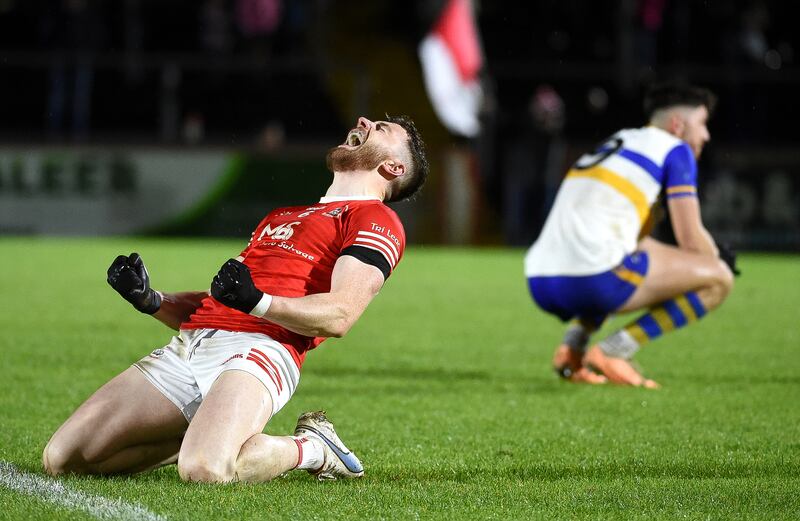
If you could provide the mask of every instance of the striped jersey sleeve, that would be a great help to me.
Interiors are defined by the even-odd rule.
[[[664,185],[665,195],[667,199],[686,197],[697,197],[697,165],[693,154],[689,146],[685,143],[681,143],[670,151],[667,155],[664,162]]]
[[[344,230],[344,238],[341,255],[349,255],[367,264],[377,267],[383,274],[385,280],[391,274],[403,255],[405,244],[405,234],[400,220],[392,210],[383,204],[371,204],[359,207],[348,213]]]

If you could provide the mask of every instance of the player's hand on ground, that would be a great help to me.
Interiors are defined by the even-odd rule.
[[[583,359],[584,366],[591,367],[595,369],[606,377],[610,383],[621,385],[640,387],[651,389],[659,389],[660,385],[656,382],[641,375],[631,363],[631,362],[625,359],[605,355],[598,346],[594,346],[588,350]]]
[[[218,273],[213,279],[211,286],[211,295],[222,304],[245,313],[250,313],[260,301],[264,294],[258,290],[252,280],[249,268],[239,260],[230,259],[223,264]]]
[[[132,253],[128,256],[119,255],[107,270],[107,281],[120,295],[142,313],[153,314],[161,307],[161,295],[150,287],[149,276],[142,260],[138,253]]]
[[[604,376],[596,373],[582,366],[581,368],[573,372],[568,379],[570,382],[577,383],[583,383],[593,385],[602,385],[608,383],[608,379]]]
[[[649,389],[660,389],[661,385],[651,379],[644,379],[640,386]]]

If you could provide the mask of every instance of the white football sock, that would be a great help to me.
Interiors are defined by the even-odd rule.
[[[607,337],[598,344],[599,348],[608,356],[630,360],[640,348],[639,344],[624,328]]]
[[[317,470],[321,468],[324,462],[324,453],[322,444],[323,442],[315,437],[301,436],[291,436],[298,448],[298,463],[296,469],[312,470]]]
[[[573,351],[580,354],[584,354],[590,338],[590,332],[579,323],[577,321],[570,324],[565,332],[562,342],[568,346]]]

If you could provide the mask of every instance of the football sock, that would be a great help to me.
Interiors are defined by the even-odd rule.
[[[614,333],[599,343],[600,348],[606,355],[628,359],[632,357],[641,346],[665,333],[684,326],[699,319],[706,313],[706,309],[695,292],[687,292],[687,293],[652,308],[646,313],[620,330]]]
[[[590,332],[585,329],[578,320],[572,320],[566,330],[563,339],[563,344],[566,344],[572,351],[583,354],[586,350],[587,345],[590,337]]]
[[[324,462],[324,453],[321,441],[313,437],[301,436],[291,436],[297,445],[298,449],[298,462],[295,469],[314,470],[321,468]]]

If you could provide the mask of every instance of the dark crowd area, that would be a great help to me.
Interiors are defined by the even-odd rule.
[[[481,134],[471,141],[449,134],[439,122],[425,93],[417,48],[443,10],[446,0],[196,0],[0,0],[0,141],[8,145],[116,144],[181,147],[210,146],[281,154],[294,146],[317,151],[338,141],[359,115],[380,117],[387,112],[412,114],[422,129],[436,161],[455,148],[470,149],[474,171],[467,176],[477,196],[450,205],[471,204],[486,229],[473,229],[458,241],[529,245],[540,229],[565,170],[578,155],[619,128],[643,125],[642,93],[655,81],[679,80],[709,87],[720,99],[709,126],[713,141],[702,159],[704,213],[713,225],[737,238],[745,229],[753,237],[739,241],[762,249],[800,244],[800,223],[793,208],[799,167],[796,151],[800,75],[793,3],[773,0],[606,0],[472,1],[483,53]],[[449,196],[436,176],[425,196],[431,223],[441,223],[442,203]],[[425,224],[434,241],[449,234],[440,224]],[[769,217],[771,208],[783,208],[780,220]]]
[[[372,71],[359,67],[358,58],[381,50],[371,43],[392,41],[413,53],[444,2],[413,2],[329,0],[207,0],[201,1],[107,0],[0,1],[0,60],[2,117],[0,132],[6,140],[107,140],[116,137],[141,141],[228,141],[265,132],[268,139],[319,139],[340,131],[344,122],[327,79],[334,67],[345,64],[374,99],[382,93],[368,91],[377,82]],[[486,60],[485,83],[491,95],[486,105],[493,129],[513,133],[529,131],[563,135],[571,139],[598,139],[616,127],[638,123],[641,90],[654,80],[679,78],[707,85],[719,93],[722,101],[714,124],[715,137],[726,141],[789,142],[795,138],[789,122],[796,114],[794,98],[800,79],[797,69],[790,3],[766,0],[729,1],[639,0],[584,2],[576,0],[546,0],[534,2],[477,2],[475,7]],[[332,38],[351,41],[352,51],[345,56],[329,52]]]

